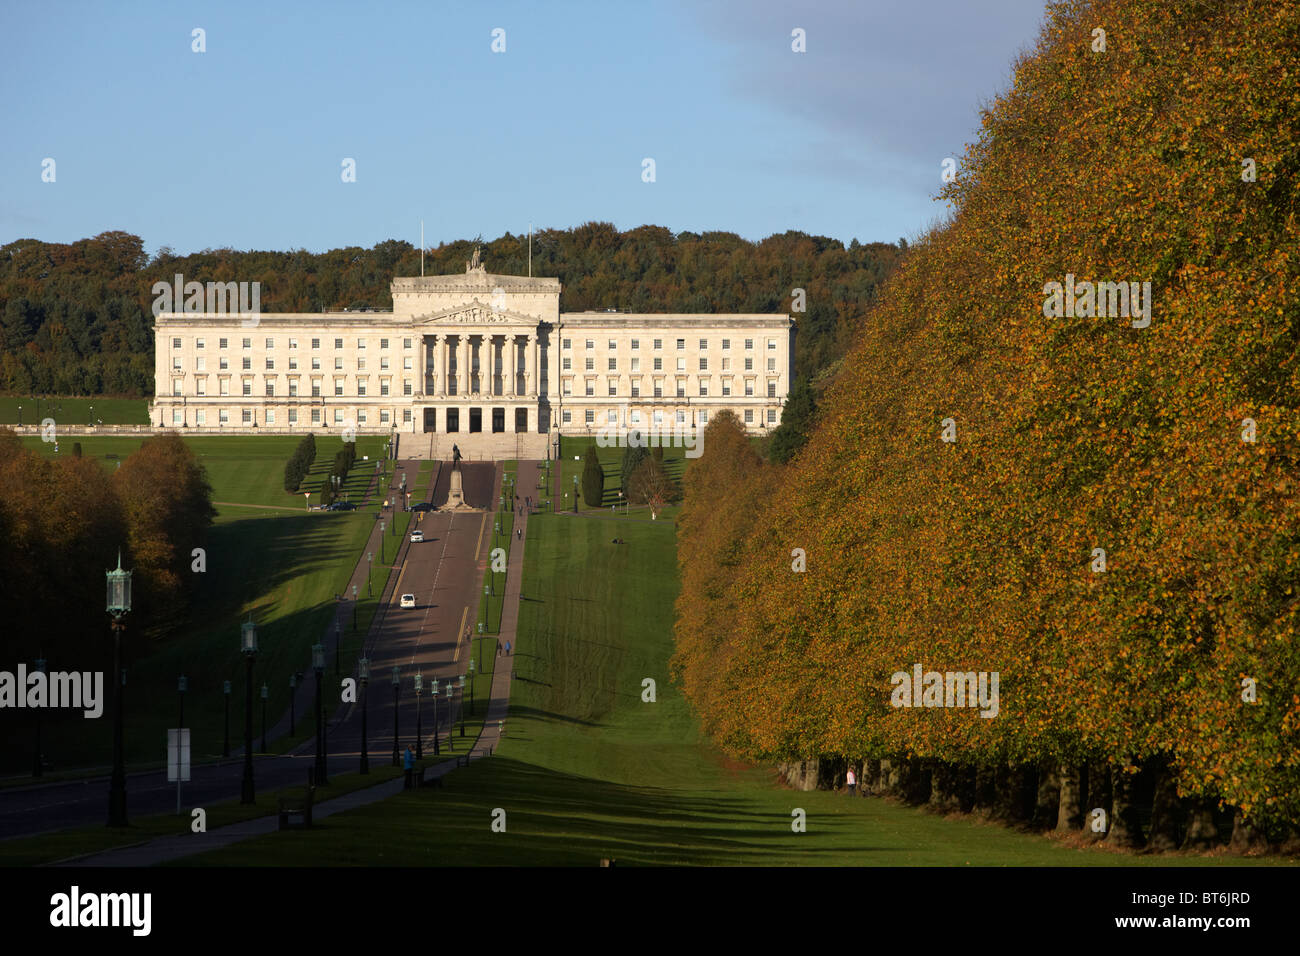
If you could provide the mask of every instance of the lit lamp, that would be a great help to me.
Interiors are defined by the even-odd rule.
[[[385,553],[386,555],[385,544],[383,534],[386,527],[386,522],[382,520],[379,523],[381,546],[381,566],[385,561]]]
[[[394,727],[393,742],[392,765],[396,767],[400,765],[399,756],[399,736],[398,727],[400,680],[400,669],[397,665],[392,668],[392,683],[394,698]]]
[[[454,689],[451,679],[446,680],[445,689],[445,695],[447,702],[447,718],[449,730],[449,736],[448,743],[449,749],[454,750],[454,728],[452,708],[452,700]]]
[[[316,720],[316,736],[315,781],[318,786],[328,784],[326,769],[326,759],[324,739],[322,689],[322,678],[325,667],[324,654],[324,648],[321,643],[312,644],[312,664],[316,679],[316,698],[315,702]]]
[[[232,690],[232,682],[226,679],[223,683],[224,705],[224,725],[223,748],[223,758],[228,758],[229,754],[229,721],[230,697]]]
[[[438,715],[437,699],[438,697],[438,683],[436,679],[432,682],[430,691],[434,706],[435,727],[434,742],[434,752],[435,756],[440,755],[439,744]]]
[[[368,704],[369,659],[365,657],[361,657],[358,662],[358,674],[362,687],[362,734],[360,764],[360,773],[368,774],[367,714]]]
[[[475,661],[471,655],[468,665],[470,693],[471,693],[471,715],[475,715],[475,710],[474,679],[476,671]]]
[[[420,702],[422,690],[422,676],[418,671],[413,680],[415,693],[417,704],[417,738],[416,759],[422,760],[422,734],[421,711]],[[434,692],[436,697],[436,680],[434,683]],[[436,709],[435,711],[435,729],[436,727]]]
[[[241,625],[241,651],[246,661],[246,698],[244,764],[241,792],[241,804],[253,804],[255,800],[255,790],[252,754],[253,698],[253,669],[258,647],[257,632],[250,613],[248,620]]]

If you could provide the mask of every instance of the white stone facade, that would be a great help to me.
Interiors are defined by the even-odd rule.
[[[662,432],[698,429],[721,409],[732,409],[755,435],[777,426],[793,376],[794,322],[785,314],[725,315],[635,314],[616,312],[560,313],[558,279],[491,274],[475,261],[460,275],[394,279],[392,311],[261,314],[257,316],[167,311],[156,318],[156,396],[149,409],[153,427],[205,434],[319,433],[352,429],[361,434],[397,434],[403,457],[450,457],[452,442],[469,458],[544,457],[557,435],[583,435],[630,428]]]

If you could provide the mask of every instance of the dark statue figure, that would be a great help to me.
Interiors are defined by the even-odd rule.
[[[453,444],[453,464],[458,463],[462,458],[458,445]]]

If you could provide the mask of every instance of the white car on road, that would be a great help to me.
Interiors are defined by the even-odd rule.
[[[416,608],[416,603],[414,594],[408,593],[400,596],[400,608]]]
[[[411,531],[410,540],[413,543],[423,542],[424,538],[422,530],[418,530]]]

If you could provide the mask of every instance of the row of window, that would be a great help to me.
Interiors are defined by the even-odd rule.
[[[604,426],[619,426],[618,410],[608,410],[605,414],[605,421],[598,423]],[[701,426],[707,425],[710,411],[706,409],[696,409],[694,416],[694,424]],[[584,414],[584,425],[597,426],[597,409],[585,409]],[[652,410],[650,423],[656,426],[665,425],[665,412],[661,410]],[[633,409],[629,413],[627,425],[634,426],[643,424],[641,411]],[[688,424],[688,410],[676,410],[675,415],[675,424],[682,425]],[[573,411],[566,409],[561,412],[562,425],[573,425]],[[753,424],[755,420],[755,409],[743,409],[743,421],[747,424]],[[766,423],[776,425],[776,409],[766,409]]]
[[[279,424],[276,408],[262,409],[262,423],[271,426]],[[382,409],[378,411],[380,425],[389,424],[396,420],[395,410]],[[210,425],[207,409],[200,408],[194,410],[196,426]],[[333,412],[333,421],[336,426],[343,426],[349,421],[343,408],[335,408]],[[255,421],[255,409],[241,409],[241,424],[251,426]],[[186,409],[174,408],[172,414],[172,425],[184,426]],[[367,409],[356,409],[354,421],[360,426],[368,425],[369,416]],[[231,409],[217,409],[217,424],[226,425],[230,423]],[[289,408],[285,424],[292,426],[299,424],[299,409]],[[310,420],[312,425],[320,425],[322,421],[322,408],[310,408]],[[401,422],[408,425],[412,420],[412,410],[404,407],[401,411]]]
[[[273,350],[275,346],[275,340],[272,336],[264,339],[266,350]],[[228,338],[221,336],[218,340],[218,349],[224,349],[228,348]],[[333,339],[335,349],[344,349],[344,338],[337,337]],[[252,337],[242,337],[242,349],[251,349]],[[403,341],[403,349],[409,350],[413,348],[413,339],[407,336]],[[195,340],[195,349],[205,349],[205,339],[198,336]],[[384,350],[389,349],[389,338],[380,338],[379,343],[379,349]],[[174,350],[182,348],[182,337],[173,337],[172,341]],[[313,337],[311,341],[311,347],[314,351],[320,348],[321,338]],[[364,350],[367,346],[367,339],[358,337],[356,348]],[[297,349],[299,340],[292,337],[288,339],[290,349]]]
[[[218,396],[230,396],[230,382],[229,378],[219,378],[218,383]],[[195,394],[202,397],[207,395],[207,378],[197,378],[196,383],[196,390]],[[243,397],[252,397],[253,379],[242,379],[241,384]],[[336,378],[333,383],[335,396],[344,397],[345,380]],[[311,384],[311,397],[321,397],[323,384],[320,380],[313,380]],[[288,384],[288,397],[295,397],[299,396],[299,383],[292,379]],[[173,379],[173,396],[183,396],[183,379]],[[368,383],[364,380],[358,380],[356,394],[361,397],[367,396]],[[269,397],[275,397],[276,393],[274,381],[264,381],[265,395]],[[381,397],[390,395],[390,382],[382,379],[379,384]],[[402,395],[412,396],[412,381],[404,380],[402,384]]]
[[[698,360],[698,371],[709,371],[708,357],[702,355]],[[663,371],[663,358],[656,356],[653,360],[652,371]],[[640,357],[632,357],[630,372],[641,372]],[[562,371],[572,371],[572,359],[566,356],[562,358]],[[680,356],[676,362],[676,371],[686,372],[686,359]],[[617,359],[610,356],[607,360],[607,371],[617,371]],[[777,372],[776,357],[769,357],[767,361],[767,371]],[[587,356],[585,363],[585,371],[595,371],[595,359]],[[744,371],[753,371],[753,357],[744,357]],[[731,358],[723,357],[721,371],[731,371]]]
[[[207,372],[205,356],[195,356],[195,372]],[[229,370],[229,359],[223,355],[218,358],[218,371]],[[252,371],[252,358],[245,355],[241,361],[242,371]],[[299,369],[297,357],[290,356],[288,360],[288,371],[295,371]],[[172,364],[173,371],[183,371],[181,356],[175,355]],[[403,358],[403,370],[409,371],[413,370],[413,358],[408,356]],[[312,371],[321,371],[321,360],[317,357],[312,357],[310,367]],[[356,371],[366,371],[366,359],[359,356],[356,360]],[[385,371],[390,369],[390,363],[387,356],[381,356],[379,370]],[[264,361],[265,370],[275,370],[275,358],[267,357]],[[344,371],[343,359],[339,355],[334,362],[334,371]]]
[[[707,338],[699,338],[698,343],[699,350],[706,351],[709,347]],[[676,350],[684,350],[686,346],[686,338],[676,338]],[[653,341],[653,350],[662,350],[663,339],[656,337]],[[767,349],[774,352],[777,348],[777,340],[769,338],[767,342]],[[725,337],[721,342],[721,349],[726,351],[731,349],[731,340]],[[630,340],[630,350],[640,350],[640,340],[634,338]],[[617,351],[617,340],[609,339],[606,344],[609,351]],[[747,337],[744,341],[744,349],[752,352],[754,340]],[[572,340],[565,337],[562,341],[562,348],[569,351],[572,347]],[[595,349],[595,339],[585,339],[585,349],[590,350]]]
[[[751,398],[755,395],[753,380],[747,380],[744,384],[744,395]],[[709,397],[708,383],[701,380],[698,384],[698,396]],[[730,381],[723,381],[721,385],[721,395],[725,397],[733,395]],[[767,382],[767,398],[776,398],[776,382]],[[595,383],[586,382],[585,387],[585,397],[595,397]],[[686,397],[686,386],[680,383],[675,386],[675,397],[682,398]],[[607,384],[609,396],[617,397],[620,393],[616,383],[611,382]],[[634,381],[631,385],[631,397],[641,397],[640,384]],[[653,398],[664,398],[662,384],[656,384],[653,388]],[[565,381],[562,395],[568,397],[573,395],[571,383]]]

